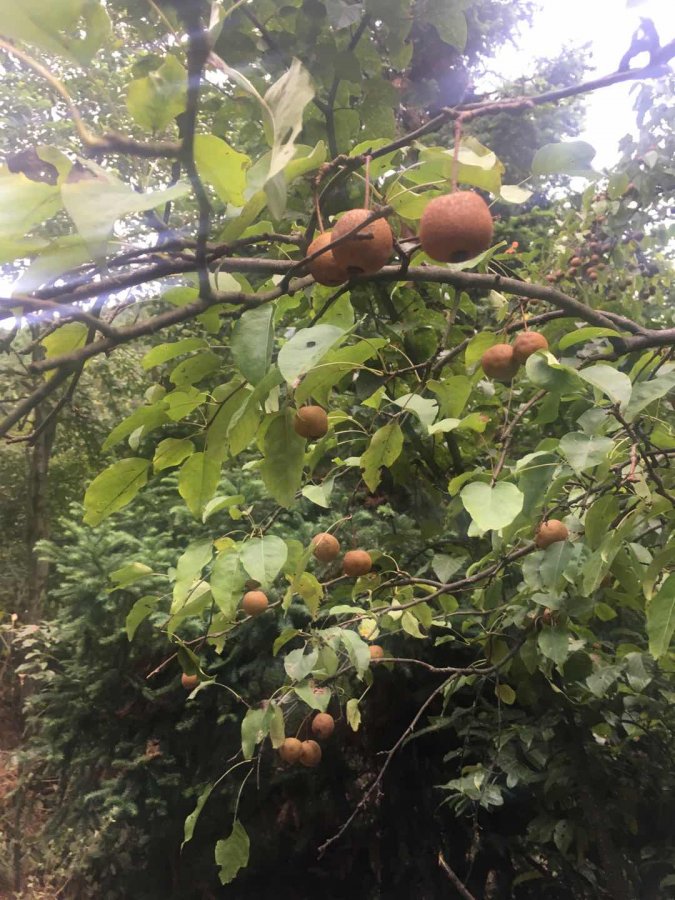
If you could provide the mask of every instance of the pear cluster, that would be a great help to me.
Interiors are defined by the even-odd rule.
[[[350,577],[359,577],[370,572],[373,564],[371,556],[366,550],[348,550],[344,555],[342,565],[343,573]],[[341,549],[340,543],[334,535],[327,533],[319,533],[312,540],[313,554],[318,561],[326,563],[334,561],[340,555]]]
[[[307,268],[318,283],[328,286],[337,286],[356,276],[373,274],[380,270],[390,259],[395,244],[390,226],[383,217],[372,220],[372,212],[362,207],[346,211],[331,230],[319,234],[307,248],[308,258],[329,245],[336,244],[308,262]],[[433,260],[441,262],[457,262],[472,258],[490,247],[493,235],[493,220],[488,206],[480,195],[472,191],[456,191],[450,194],[438,196],[428,203],[421,218],[419,235],[421,249]]]
[[[502,343],[494,345],[481,356],[481,365],[486,375],[498,381],[510,382],[516,374],[520,366],[535,352],[548,349],[548,341],[540,332],[526,331],[518,335],[513,344]]]
[[[287,737],[278,748],[279,755],[284,762],[291,765],[298,763],[309,768],[316,768],[321,761],[322,755],[321,745],[314,738],[321,740],[327,740],[334,733],[335,723],[333,716],[325,712],[319,712],[313,719],[311,725],[312,739],[302,740],[296,737]]]

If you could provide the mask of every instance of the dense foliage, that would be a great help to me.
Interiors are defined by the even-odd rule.
[[[44,803],[46,825],[23,849],[25,868],[61,881],[61,897],[357,896],[591,898],[667,897],[675,886],[672,641],[675,625],[673,426],[672,203],[672,77],[664,61],[585,85],[582,60],[542,63],[533,81],[482,99],[477,86],[484,62],[531,12],[530,5],[486,0],[318,0],[150,4],[23,1],[0,8],[0,45],[10,70],[0,106],[17,137],[1,171],[0,252],[16,281],[12,296],[0,301],[2,372],[11,388],[2,404],[0,473],[9,484],[1,521],[8,532],[27,464],[27,550],[15,543],[6,555],[15,573],[30,570],[26,602],[15,594],[16,573],[2,583],[7,620],[4,632],[25,691],[26,740],[17,808]],[[639,134],[611,174],[592,170],[593,148],[577,139],[580,95],[625,79],[635,80]],[[429,252],[429,203],[461,188],[480,213],[489,201],[496,228],[448,264]],[[309,242],[352,208],[367,208],[367,229],[385,235],[385,253],[375,266],[379,239],[351,231],[335,246],[336,284],[321,285]],[[490,362],[544,335],[504,373]],[[327,531],[340,541],[339,553],[323,559],[314,537]],[[457,216],[460,241],[476,231],[478,216]],[[302,740],[304,765],[290,763],[288,737]]]

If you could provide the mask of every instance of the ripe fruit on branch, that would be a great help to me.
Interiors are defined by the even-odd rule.
[[[567,527],[562,521],[555,519],[551,519],[539,525],[535,538],[535,544],[540,549],[545,549],[554,543],[567,540],[569,536],[569,532]]]
[[[383,217],[371,222],[342,243],[336,246],[332,252],[336,263],[350,274],[371,274],[380,270],[390,258],[393,248],[393,237],[390,226]],[[345,213],[332,229],[332,236],[334,241],[350,232],[371,216],[372,212],[367,209],[354,209]]]
[[[184,672],[181,677],[181,683],[184,689],[191,691],[199,685],[200,679],[198,675],[194,674],[191,675]]]
[[[515,375],[518,369],[519,364],[514,355],[514,351],[512,346],[508,344],[496,344],[483,353],[481,360],[481,365],[486,375],[500,381],[510,381]]]
[[[290,764],[298,762],[300,758],[302,750],[302,743],[299,739],[291,737],[286,738],[278,749],[279,754],[284,761]]]
[[[329,562],[337,558],[340,552],[340,546],[339,542],[332,534],[326,533],[319,533],[312,539],[313,549],[313,554],[315,558],[322,562]]]
[[[301,750],[299,758],[300,763],[307,767],[317,767],[320,761],[322,754],[321,748],[317,742],[313,740],[306,740],[301,743]]]
[[[372,560],[370,556],[366,551],[360,550],[353,550],[346,553],[343,560],[343,570],[346,575],[356,577],[367,574],[372,569]]]
[[[316,439],[323,437],[328,432],[328,421],[326,412],[322,407],[314,405],[299,407],[294,419],[293,427],[297,434],[305,438]]]
[[[254,617],[263,613],[267,610],[269,603],[267,596],[263,591],[256,590],[245,593],[242,602],[242,608],[247,615]]]
[[[336,286],[347,281],[349,276],[346,270],[337,263],[332,250],[328,250],[307,265],[308,270],[317,282],[326,286]],[[321,249],[333,240],[332,231],[327,231],[317,236],[310,244],[307,251],[307,257]]]
[[[335,725],[333,717],[327,713],[318,713],[314,718],[311,724],[312,733],[321,739],[326,739],[330,737],[334,731]]]
[[[384,658],[384,651],[382,647],[374,644],[369,646],[369,651],[371,660],[375,660]]]
[[[453,193],[434,198],[426,207],[421,218],[419,235],[422,249],[433,259],[442,262],[457,262],[469,259],[488,249],[492,241],[493,231],[493,221],[487,203],[474,191],[458,191]]]
[[[537,332],[527,331],[518,335],[513,344],[513,357],[519,365],[523,365],[531,355],[539,350],[544,350],[548,349],[548,341],[543,335]]]

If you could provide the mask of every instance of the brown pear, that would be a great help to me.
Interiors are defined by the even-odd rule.
[[[512,380],[520,366],[514,356],[513,347],[508,344],[496,344],[483,353],[481,360],[481,365],[486,375],[496,380],[507,382]]]
[[[301,764],[307,767],[314,767],[318,766],[321,760],[322,753],[321,748],[317,742],[313,740],[307,740],[302,742],[299,760]]]
[[[527,331],[518,335],[513,344],[513,356],[518,364],[523,365],[530,356],[539,350],[547,350],[549,345],[547,339],[540,333],[531,331]]]
[[[294,420],[293,426],[296,433],[302,437],[310,439],[317,439],[325,436],[328,430],[328,420],[326,412],[322,407],[314,405],[300,407],[297,411]]]
[[[371,660],[378,660],[384,658],[384,652],[383,648],[379,645],[374,644],[369,646],[369,652]]]
[[[535,543],[538,548],[545,549],[554,543],[567,540],[569,536],[569,532],[567,526],[561,521],[554,518],[540,524],[535,537]]]
[[[256,590],[245,592],[242,602],[242,608],[247,615],[254,617],[260,615],[266,611],[269,605],[268,598],[264,592]]]
[[[450,194],[439,196],[430,201],[426,207],[421,218],[419,235],[422,250],[435,260],[441,262],[457,262],[472,258],[490,247],[493,235],[493,220],[487,205],[480,195],[472,191],[457,191]]]
[[[200,681],[199,676],[195,674],[191,674],[183,673],[181,677],[181,683],[184,689],[191,691],[199,685]]]
[[[393,248],[393,237],[390,226],[384,218],[379,218],[366,225],[332,250],[335,261],[349,273],[354,275],[375,273],[384,266],[391,256]],[[333,241],[349,233],[372,215],[369,209],[354,209],[347,212],[341,217],[332,230]]]
[[[331,533],[319,533],[312,539],[313,549],[313,554],[318,561],[325,562],[330,562],[337,558],[340,552],[340,543]]]
[[[302,743],[299,739],[292,737],[286,738],[278,749],[279,754],[284,761],[290,764],[298,762],[300,758],[302,750]]]
[[[335,725],[333,717],[327,713],[318,713],[312,721],[311,726],[312,733],[317,737],[324,740],[330,737],[334,731]]]
[[[346,575],[353,577],[361,576],[367,574],[372,569],[372,560],[370,556],[366,551],[360,550],[355,550],[346,552],[343,561],[343,570]]]
[[[348,281],[349,273],[337,263],[332,250],[328,250],[306,265],[308,270],[317,282],[326,286],[336,286]],[[331,230],[318,235],[308,247],[307,256],[323,248],[333,240],[333,236]]]

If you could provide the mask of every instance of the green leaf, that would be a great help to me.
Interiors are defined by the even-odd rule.
[[[634,421],[639,413],[653,402],[665,396],[675,388],[675,369],[667,373],[659,372],[654,379],[636,383],[633,387],[631,397],[625,411],[625,418],[630,422]]]
[[[269,180],[282,171],[295,155],[295,142],[302,128],[304,109],[314,96],[315,92],[309,72],[298,59],[294,58],[290,67],[267,91],[264,96],[264,101],[271,113],[273,126],[272,154],[267,179]]]
[[[139,562],[133,562],[122,567],[110,573],[110,580],[115,582],[115,586],[111,588],[111,592],[117,590],[124,589],[135,582],[153,573],[152,568]]]
[[[275,657],[281,649],[296,636],[301,633],[298,629],[288,627],[284,629],[274,642],[272,652]]]
[[[227,142],[214,135],[199,135],[195,136],[194,156],[198,171],[202,180],[212,185],[220,200],[224,203],[243,208],[245,201],[244,191],[246,187],[246,173],[251,164],[250,157],[233,149]]]
[[[599,436],[595,437],[587,435],[581,432],[573,432],[564,435],[559,444],[560,451],[565,457],[571,466],[576,472],[580,473],[593,468],[606,460],[608,455],[614,449],[614,443],[611,438]]]
[[[293,426],[293,414],[290,410],[275,415],[264,436],[264,458],[261,468],[261,472],[265,485],[276,502],[287,509],[295,503],[295,496],[301,486],[304,461],[305,440],[295,433]]]
[[[200,518],[206,504],[213,496],[217,489],[220,477],[220,464],[207,456],[202,452],[192,454],[181,467],[178,482],[178,491],[195,518]]]
[[[153,467],[155,472],[168,468],[179,465],[189,456],[194,453],[195,449],[193,442],[186,438],[181,439],[171,438],[167,438],[160,442],[155,451],[153,462]]]
[[[302,495],[315,504],[323,508],[330,508],[331,504],[331,497],[334,486],[334,478],[328,478],[320,484],[310,484],[302,488]]]
[[[495,694],[500,700],[502,702],[508,705],[512,705],[515,701],[517,697],[515,690],[510,685],[499,682],[495,687]]]
[[[248,866],[250,842],[248,835],[238,819],[234,824],[232,832],[228,838],[217,842],[215,849],[215,861],[219,868],[219,880],[223,886],[233,881],[240,869]]]
[[[234,618],[240,601],[244,592],[247,575],[240,562],[238,549],[228,549],[219,553],[213,565],[210,578],[210,584],[211,592],[218,607],[227,620]]]
[[[50,54],[57,55],[77,64],[88,62],[110,32],[110,23],[106,12],[97,0],[61,0],[47,3],[42,0],[4,0],[0,5],[0,34],[8,38],[33,45]]]
[[[381,466],[390,467],[400,455],[403,447],[403,434],[397,422],[392,422],[377,430],[371,439],[367,450],[361,455],[360,464],[363,474],[363,478],[370,491],[374,492],[381,480]]]
[[[42,182],[33,181],[21,173],[12,173],[0,166],[0,236],[7,239],[22,238],[35,226],[46,221],[55,215],[61,208],[61,201],[59,187]],[[2,18],[1,5],[0,3],[0,24]],[[0,26],[0,33],[5,33]]]
[[[158,403],[148,406],[139,407],[112,430],[102,445],[102,450],[108,450],[133,433],[142,428],[142,434],[146,434],[168,421],[169,418],[164,408],[163,400]]]
[[[317,649],[313,648],[307,653],[305,653],[305,648],[300,648],[289,653],[284,660],[284,668],[289,678],[293,681],[299,682],[304,680],[312,671],[315,667],[318,660],[319,653]]]
[[[41,343],[45,350],[45,357],[49,358],[71,353],[85,345],[88,332],[88,327],[82,323],[72,322],[58,328],[53,332],[42,339]]]
[[[354,667],[359,678],[362,678],[369,667],[370,663],[370,653],[368,644],[364,641],[353,631],[346,629],[342,629],[340,633],[340,639]]]
[[[159,602],[160,598],[150,595],[146,595],[137,600],[133,605],[126,618],[125,623],[125,628],[129,642],[132,641],[138,627],[154,610]]]
[[[177,421],[188,416],[207,400],[207,394],[191,386],[183,390],[175,390],[166,395],[167,414],[172,421]]]
[[[205,539],[190,544],[179,558],[176,567],[175,582],[173,592],[172,613],[177,612],[188,597],[198,580],[204,567],[212,560],[213,546],[211,539]]]
[[[312,709],[322,712],[326,711],[330,702],[331,696],[331,691],[327,688],[323,687],[317,688],[311,683],[302,683],[294,686],[294,691],[300,699]]]
[[[533,175],[542,175],[561,174],[591,177],[595,177],[596,174],[592,168],[591,163],[596,154],[595,149],[585,141],[568,141],[559,143],[553,143],[545,145],[536,152],[532,162],[531,170]]]
[[[251,578],[259,582],[264,587],[270,586],[281,570],[287,559],[288,551],[286,543],[279,537],[272,535],[267,535],[261,538],[253,538],[241,545],[240,559],[243,566]]]
[[[507,526],[513,522],[523,507],[524,495],[515,485],[505,482],[501,482],[493,486],[480,482],[474,482],[465,486],[460,493],[460,497],[464,506],[476,525],[481,531],[498,530]]]
[[[218,355],[210,351],[206,351],[182,361],[172,371],[170,375],[170,381],[179,388],[185,388],[202,380],[220,368],[221,364],[221,360]]]
[[[214,783],[205,786],[198,798],[195,808],[186,818],[184,824],[184,837],[181,848],[192,839],[197,821],[205,804],[214,788]]]
[[[94,252],[99,252],[112,235],[115,222],[127,215],[157,208],[186,195],[190,189],[188,184],[179,183],[168,188],[148,193],[139,193],[101,169],[97,177],[66,183],[61,188],[63,203],[83,240],[92,247]]]
[[[530,356],[527,361],[525,367],[527,376],[532,383],[541,388],[558,393],[572,393],[579,392],[582,387],[582,383],[577,373],[572,369],[559,363],[552,354],[541,351]]]
[[[193,337],[189,337],[173,342],[160,344],[154,347],[144,355],[141,362],[144,369],[147,370],[171,360],[178,356],[197,350],[205,349],[209,346],[203,338]]]
[[[95,478],[86,490],[84,501],[85,514],[84,521],[87,525],[96,526],[113,513],[127,505],[147,482],[151,461],[139,458],[128,458],[112,464]]]
[[[359,700],[356,698],[352,698],[346,702],[346,717],[349,724],[353,731],[358,731],[361,723],[361,715],[359,707]]]
[[[597,697],[601,697],[605,695],[610,687],[614,684],[621,673],[621,666],[604,666],[596,671],[586,679],[586,683],[590,691]]]
[[[598,389],[611,399],[613,403],[625,408],[631,397],[632,386],[629,376],[607,365],[595,365],[578,371],[578,375],[584,380]]]
[[[675,574],[670,574],[659,590],[652,598],[647,607],[647,632],[649,640],[649,652],[656,660],[665,655],[669,648],[675,629]]]
[[[610,529],[610,523],[618,516],[620,509],[618,499],[612,495],[606,495],[598,498],[590,507],[586,515],[584,524],[585,528],[585,541],[592,551],[598,549]]]
[[[169,55],[161,66],[144,77],[135,79],[129,84],[126,100],[127,109],[135,122],[143,128],[153,132],[162,132],[184,111],[186,103],[187,73],[176,57]]]
[[[312,573],[304,572],[293,580],[292,587],[294,592],[300,596],[308,608],[312,617],[315,617],[324,595],[324,590],[317,578]]]
[[[344,339],[345,333],[342,329],[332,325],[323,324],[300,330],[282,347],[279,353],[277,363],[284,378],[288,384],[292,384],[303,374],[311,369],[340,341]]]
[[[224,497],[215,497],[207,503],[202,514],[202,522],[206,522],[210,516],[224,509],[230,509],[244,502],[245,496],[241,494]],[[232,519],[236,517],[236,513],[233,509],[234,515],[231,514]]]
[[[430,426],[435,419],[438,413],[438,403],[434,400],[422,397],[417,394],[409,393],[401,396],[393,402],[404,410],[414,413],[424,426]]]
[[[475,370],[478,365],[483,354],[498,342],[497,336],[490,332],[478,332],[470,341],[465,350],[465,363],[466,369],[470,374]]]
[[[563,351],[579,343],[585,343],[600,337],[621,337],[620,333],[613,329],[594,326],[589,326],[575,330],[564,336],[559,340],[558,345],[559,350]]]
[[[518,185],[502,185],[500,191],[500,198],[507,203],[520,204],[527,202],[531,197],[533,192]]]
[[[236,323],[233,329],[230,344],[231,351],[235,364],[241,373],[251,384],[256,385],[260,382],[267,372],[271,362],[274,334],[273,322],[274,308],[271,304],[266,304],[259,307],[246,311]]]
[[[384,339],[362,340],[354,345],[329,351],[321,361],[320,365],[316,366],[304,377],[295,394],[296,401],[300,404],[311,397],[315,398],[320,404],[327,405],[330,390],[346,375],[365,363],[369,359],[376,355],[377,351],[386,346],[388,342]]]
[[[248,710],[241,724],[241,740],[244,759],[251,759],[253,755],[256,745],[262,742],[269,732],[269,720],[266,709],[257,708]]]
[[[449,582],[450,578],[454,574],[467,563],[467,557],[466,552],[462,551],[453,555],[448,554],[438,553],[434,554],[431,563],[432,569],[443,584]]]
[[[569,646],[568,633],[565,629],[558,627],[551,627],[547,626],[542,629],[538,635],[537,641],[539,648],[544,656],[552,660],[559,668],[564,663],[569,653]]]

